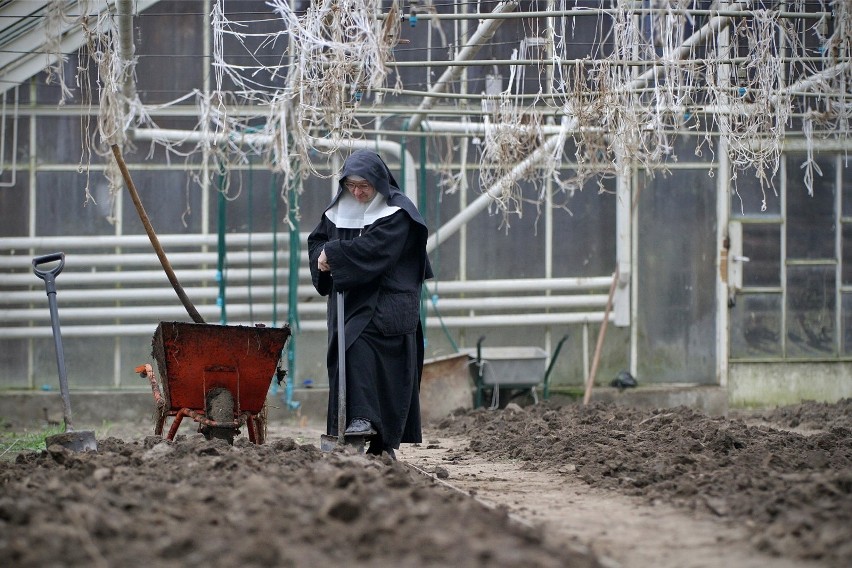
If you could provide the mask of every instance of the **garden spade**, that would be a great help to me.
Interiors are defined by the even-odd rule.
[[[338,430],[337,435],[325,434],[321,436],[321,451],[331,451],[336,448],[346,445],[353,447],[360,453],[365,453],[365,435],[346,435],[346,380],[345,361],[346,353],[344,300],[342,292],[337,292],[336,301],[337,319],[338,369],[338,405],[337,420]]]
[[[63,251],[34,258],[32,262],[34,273],[45,282],[46,291],[48,299],[58,368],[60,389],[63,406],[65,432],[47,437],[45,441],[47,447],[57,444],[73,451],[97,451],[97,444],[93,431],[74,431],[73,427],[64,354],[61,338],[57,307],[55,278],[64,269],[65,257]],[[53,268],[46,270],[39,270],[40,265],[59,261]]]

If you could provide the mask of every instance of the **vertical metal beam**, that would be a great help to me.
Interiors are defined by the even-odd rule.
[[[717,183],[716,218],[717,216],[715,265],[716,291],[716,376],[719,387],[726,387],[728,382],[730,333],[730,315],[728,303],[729,285],[721,276],[729,267],[721,265],[728,262],[728,253],[725,249],[725,243],[729,236],[731,173],[727,138],[724,134],[728,128],[720,128],[722,134],[719,139],[717,150],[718,164],[716,176]],[[721,106],[726,107],[728,103],[727,95],[730,78],[730,64],[721,64],[718,69],[718,80],[721,91]],[[726,27],[719,29],[717,37],[718,55],[726,61],[730,54],[730,32]],[[729,4],[728,0],[723,0],[721,5],[724,9]],[[726,114],[719,118],[724,121],[729,120]]]
[[[119,43],[119,53],[122,64],[122,92],[125,97],[132,100],[136,96],[135,77],[135,46],[133,40],[133,0],[120,0],[116,3],[117,13],[117,24]]]

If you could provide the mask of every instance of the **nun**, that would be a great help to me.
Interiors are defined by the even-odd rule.
[[[423,219],[410,199],[403,194],[386,164],[377,153],[367,150],[357,150],[346,159],[341,172],[338,191],[308,239],[310,266],[313,284],[320,295],[329,297],[327,311],[328,340],[327,363],[329,386],[327,434],[337,434],[338,380],[337,316],[334,299],[338,291],[344,294],[345,318],[346,433],[367,436],[370,455],[386,453],[395,458],[394,450],[402,443],[421,443],[421,422],[419,391],[424,355],[424,338],[420,320],[420,298],[424,280],[433,277],[426,251],[428,231]]]

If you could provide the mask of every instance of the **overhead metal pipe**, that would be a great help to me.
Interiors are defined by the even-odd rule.
[[[723,27],[728,25],[734,16],[725,16],[715,15],[706,24],[686,40],[665,60],[651,61],[652,68],[633,79],[627,88],[629,90],[643,86],[653,79],[664,69],[663,64],[682,59],[688,56],[696,46],[705,41],[713,34],[718,33]],[[728,11],[736,13],[746,8],[751,4],[751,0],[747,0],[731,5]]]
[[[660,14],[668,15],[699,16],[749,17],[754,15],[753,11],[741,9],[728,9],[724,8],[716,9],[668,8],[641,7],[637,6],[628,9],[588,7],[563,10],[546,10],[531,12],[520,12],[497,14],[491,14],[487,17],[502,19],[518,19],[566,17],[598,17],[602,15],[615,15],[622,14],[637,15]],[[416,13],[417,20],[483,20],[483,14],[478,12],[465,14],[457,13]],[[782,10],[771,12],[779,18],[786,19],[820,19],[824,17],[832,17],[833,13],[829,11],[801,12]],[[401,20],[410,20],[410,15],[402,15]],[[386,19],[386,14],[381,14],[378,19]]]
[[[484,209],[495,199],[502,194],[503,189],[509,184],[513,183],[539,162],[552,154],[559,145],[564,143],[564,135],[555,135],[547,140],[544,144],[536,149],[525,159],[513,168],[511,172],[502,178],[490,188],[484,192],[459,213],[448,221],[441,227],[429,236],[427,243],[427,252],[431,252],[458,231],[460,227],[464,225]]]
[[[412,131],[418,129],[421,121],[426,113],[435,104],[434,94],[445,92],[450,85],[458,79],[462,72],[463,67],[448,67],[428,92],[431,94],[424,98],[418,108],[408,121],[407,128]],[[466,44],[458,53],[454,59],[456,61],[463,61],[471,59],[478,53],[481,48],[489,42],[504,20],[486,16]],[[510,0],[499,3],[489,16],[497,15],[514,11],[520,2]]]
[[[317,147],[326,149],[341,148],[355,149],[357,148],[370,149],[390,154],[404,165],[403,177],[405,193],[413,202],[417,204],[417,184],[416,169],[417,165],[409,151],[403,149],[401,144],[387,140],[333,140],[322,138],[311,138],[310,143]],[[260,145],[267,145],[272,143],[273,139],[272,135],[264,134],[238,133],[208,133],[170,129],[145,128],[132,130],[131,137],[136,140],[161,141],[165,142],[182,143],[206,141],[216,144],[235,142]]]

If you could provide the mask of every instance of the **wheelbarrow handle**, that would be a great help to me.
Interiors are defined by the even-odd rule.
[[[65,264],[65,252],[57,252],[33,258],[32,263],[34,275],[45,281],[48,294],[56,292],[54,281],[57,275],[59,275],[63,269]],[[59,264],[48,270],[41,270],[37,267],[41,265],[59,260]]]

